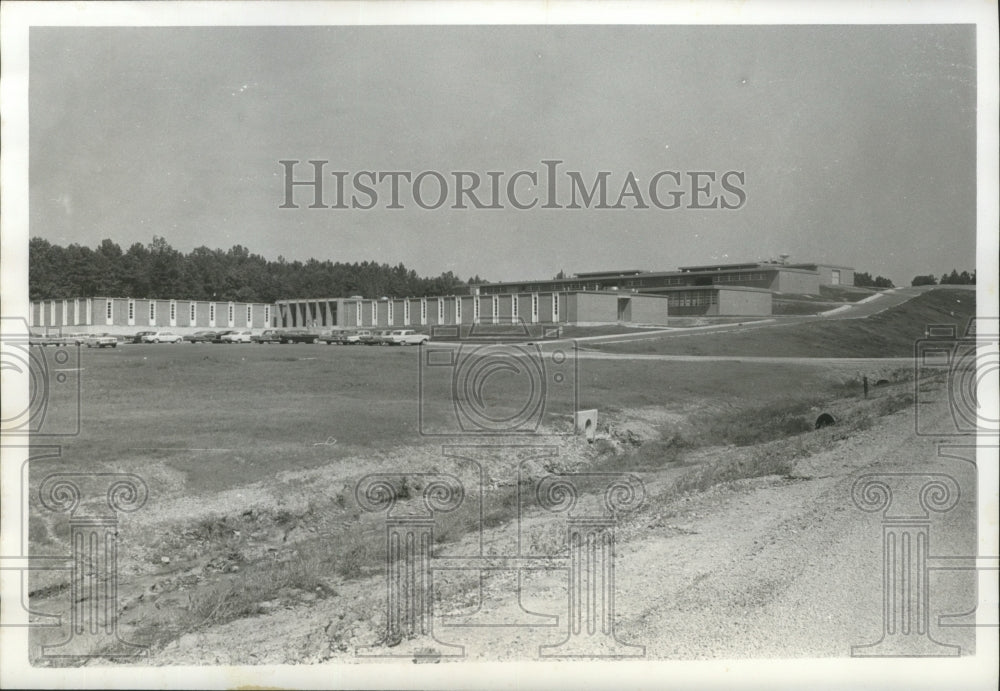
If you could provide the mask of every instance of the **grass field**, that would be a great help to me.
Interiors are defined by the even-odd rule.
[[[47,462],[46,469],[112,469],[140,473],[151,464],[161,465],[180,475],[186,492],[201,493],[265,479],[280,471],[307,469],[374,450],[384,452],[395,447],[456,442],[462,435],[423,437],[419,423],[422,412],[430,430],[456,430],[450,369],[425,378],[420,389],[420,349],[358,348],[317,345],[228,346],[226,345],[137,345],[81,352],[81,433],[63,442],[63,460]],[[573,394],[581,408],[597,408],[604,417],[631,409],[654,405],[681,414],[707,401],[722,407],[749,401],[757,405],[808,398],[847,376],[800,365],[581,360],[575,373],[567,367],[567,385],[550,389],[539,431],[569,432]],[[523,377],[497,377],[489,380],[484,404],[500,416],[516,411],[530,397]]]
[[[181,345],[124,345],[116,349],[79,351],[80,434],[61,440],[61,456],[31,464],[32,485],[53,472],[132,472],[145,479],[151,496],[145,508],[123,522],[120,540],[122,621],[132,627],[135,639],[158,647],[206,626],[262,614],[277,603],[307,598],[336,598],[341,589],[377,576],[383,566],[384,515],[364,512],[352,489],[359,478],[371,472],[397,473],[392,490],[399,500],[417,506],[425,472],[453,472],[471,489],[481,479],[473,463],[454,461],[441,446],[459,443],[497,452],[481,465],[486,488],[438,523],[434,542],[454,548],[479,530],[506,530],[518,511],[519,469],[534,477],[567,470],[630,471],[676,495],[744,477],[786,473],[796,455],[829,443],[830,431],[813,429],[817,413],[832,405],[850,408],[836,434],[846,434],[913,402],[905,391],[909,368],[883,372],[894,384],[864,402],[858,366],[802,363],[568,359],[556,363],[552,350],[530,351],[518,363],[534,362],[546,383],[540,415],[527,426],[533,434],[495,437],[458,433],[455,380],[468,363],[492,363],[490,352],[452,348],[450,364],[428,369],[428,348],[363,348],[320,345]],[[493,372],[478,401],[474,390],[458,389],[458,407],[477,405],[498,420],[516,414],[534,394],[529,377],[502,367]],[[29,536],[34,554],[67,552],[67,518],[43,512],[33,499]],[[575,407],[599,410],[599,439],[591,445],[571,433],[570,413]],[[33,598],[57,598],[66,589],[65,574],[33,574]],[[550,460],[524,459],[506,445],[550,444],[557,452]],[[950,303],[931,300],[908,312],[907,321],[940,316]],[[889,339],[900,317],[886,313],[878,330]],[[373,602],[357,606],[366,618],[378,608]],[[425,429],[452,431],[446,436],[427,436]],[[782,335],[800,327],[780,326]]]
[[[924,293],[905,303],[865,319],[832,320],[758,327],[737,332],[682,334],[631,342],[603,343],[592,347],[607,352],[694,355],[816,357],[908,357],[913,355],[915,343],[925,336],[926,326],[934,324],[955,324],[961,334],[969,320],[975,315],[975,292],[964,289],[939,288]]]

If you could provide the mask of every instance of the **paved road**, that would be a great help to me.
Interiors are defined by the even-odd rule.
[[[880,293],[863,301],[846,305],[846,309],[840,308],[811,319],[845,319],[866,318],[890,308],[900,305],[930,290],[936,289],[935,285],[934,286],[915,287],[898,288]],[[949,286],[949,289],[969,290],[974,296],[975,286]]]
[[[816,365],[823,366],[843,364],[848,365],[889,365],[908,366],[913,364],[913,357],[862,358],[808,357],[756,356],[696,355],[648,354],[617,353],[580,349],[577,353],[577,359],[608,360],[646,360],[714,362],[739,362]]]
[[[588,344],[622,342],[654,338],[668,338],[708,332],[729,332],[760,328],[771,328],[818,321],[853,319],[864,319],[906,302],[936,287],[926,286],[894,289],[876,294],[864,301],[846,304],[833,310],[817,315],[779,315],[768,318],[747,317],[747,321],[731,324],[722,324],[684,328],[669,328],[630,334],[619,334],[572,339],[584,347]],[[769,360],[788,362],[797,358],[755,358],[704,356],[688,356],[693,359],[742,360],[755,360],[765,362]],[[547,341],[538,343],[546,348],[556,347],[570,340],[566,339],[561,341]],[[955,289],[975,292],[975,286],[948,286]],[[682,359],[686,356],[654,356],[645,357],[672,359]],[[822,361],[824,358],[798,358],[802,360]],[[624,355],[621,359],[631,359],[638,356]],[[580,353],[585,357],[597,357],[590,355]],[[884,364],[891,359],[883,359]]]

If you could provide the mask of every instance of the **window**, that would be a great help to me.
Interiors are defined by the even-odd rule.
[[[512,317],[512,322],[517,322],[519,315],[519,297],[515,293],[512,297],[511,309]]]
[[[473,323],[478,324],[480,319],[480,304],[479,297],[477,296],[473,298]]]
[[[155,300],[150,300],[149,305],[148,316],[150,325],[155,325],[156,319],[156,304]]]
[[[444,298],[437,298],[438,318],[437,320],[439,324],[443,324],[445,322],[444,315]]]
[[[191,326],[196,326],[197,316],[196,303],[192,301],[189,305],[189,322]]]
[[[403,319],[404,325],[409,325],[410,321],[410,299],[404,299],[403,306]]]
[[[499,323],[499,296],[495,295],[492,298],[492,320],[494,324]]]
[[[831,270],[831,283],[834,285],[839,285],[841,281],[841,272],[838,270]]]
[[[62,311],[61,309],[62,323],[64,325],[68,325],[69,321],[69,315],[68,300],[63,300],[62,303]]]
[[[377,301],[373,300],[371,304],[371,322],[373,326],[377,324]]]
[[[227,322],[230,327],[234,326],[235,318],[234,320],[235,312],[235,308],[233,303],[229,303],[227,311]]]
[[[171,326],[176,326],[177,314],[177,310],[176,301],[171,300],[169,304],[169,321]]]
[[[462,297],[455,297],[455,313],[456,323],[460,323],[462,320]]]
[[[559,321],[559,293],[552,294],[552,321]]]
[[[252,305],[248,304],[246,308],[246,324],[248,327],[252,326],[253,319],[252,316]]]
[[[264,326],[271,326],[271,322],[270,307],[269,305],[265,305],[264,310]],[[360,315],[360,309],[359,311],[359,317]]]
[[[421,325],[427,324],[427,302],[426,298],[422,298],[420,302],[420,321]]]
[[[106,302],[106,320],[108,324],[111,324],[113,319],[113,300],[109,298]]]
[[[531,297],[531,319],[532,323],[537,323],[539,318],[539,297],[537,293],[533,293]]]
[[[356,304],[355,312],[356,322],[358,326],[362,325],[362,302],[359,300]]]
[[[216,305],[213,301],[213,303],[209,303],[209,326],[214,327],[216,324]]]
[[[393,324],[394,316],[394,304],[391,300],[387,302],[387,316],[388,324],[391,325]]]
[[[128,318],[127,316],[128,325],[135,325],[135,301],[129,298],[128,303],[127,312]]]

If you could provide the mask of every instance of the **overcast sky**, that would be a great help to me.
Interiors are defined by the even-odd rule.
[[[975,35],[973,26],[633,27],[614,26],[240,28],[32,28],[30,36],[30,234],[57,243],[94,245],[107,236],[125,247],[161,235],[176,248],[244,246],[269,258],[398,261],[426,276],[448,271],[500,281],[620,267],[669,270],[679,265],[770,258],[786,252],[795,260],[846,264],[907,284],[914,274],[975,267]],[[608,170],[614,199],[629,170],[645,182],[658,171],[744,171],[746,203],[738,210],[421,209],[408,201],[405,209],[344,210],[303,208],[285,209],[281,159],[329,159],[327,170],[543,171],[540,161],[551,157],[588,178]]]

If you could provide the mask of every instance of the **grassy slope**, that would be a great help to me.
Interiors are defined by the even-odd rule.
[[[967,290],[941,288],[923,294],[904,304],[864,319],[817,321],[794,325],[763,327],[736,333],[705,333],[595,346],[601,350],[612,352],[708,355],[815,357],[906,357],[912,355],[915,342],[923,337],[928,324],[955,324],[961,333],[975,312],[975,293]]]

